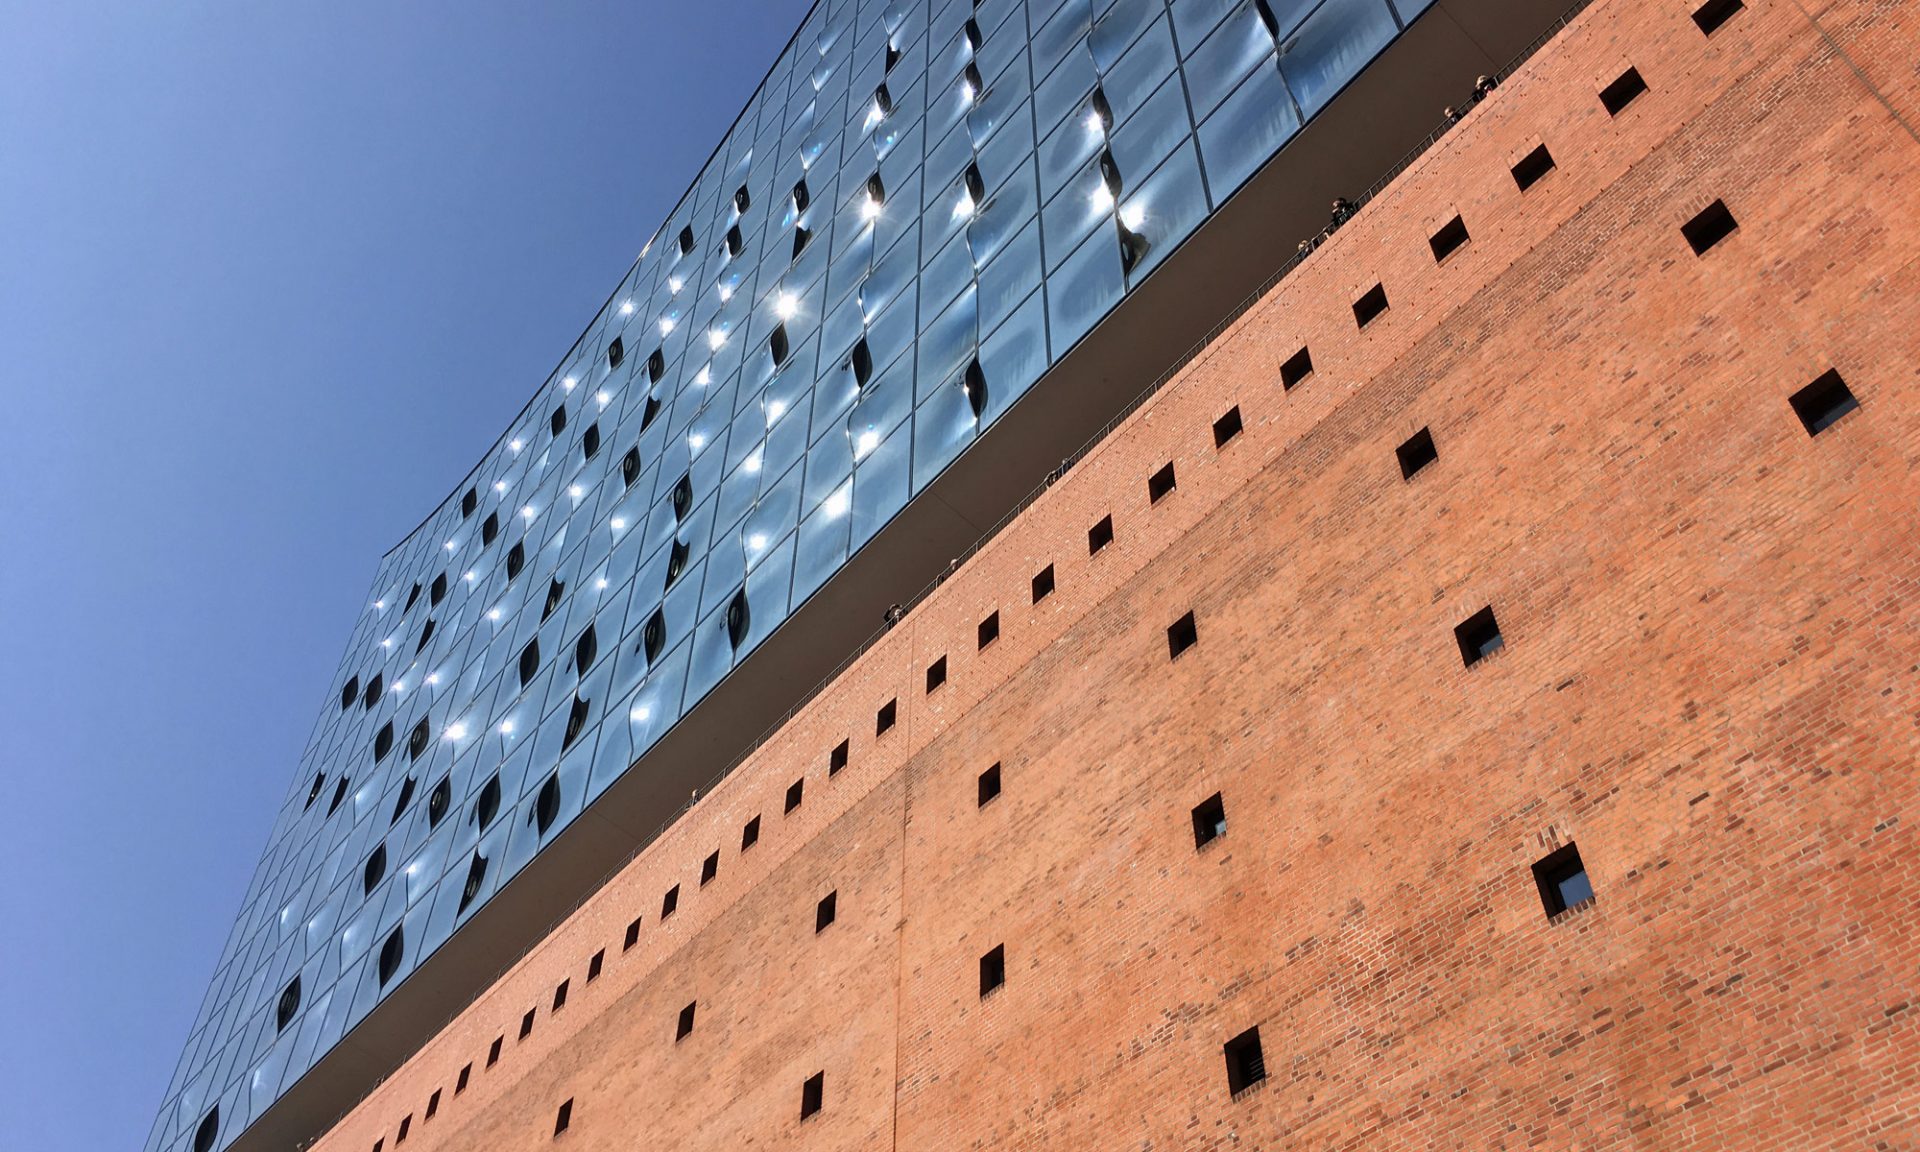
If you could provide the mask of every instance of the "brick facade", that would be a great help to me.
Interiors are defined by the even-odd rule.
[[[1908,1148],[1920,1140],[1920,930],[1913,770],[1920,715],[1920,262],[1915,3],[1752,1],[1709,37],[1672,0],[1599,0],[742,766],[314,1146],[327,1152],[414,1149],[845,1148]],[[1529,866],[1576,843],[1597,897],[1549,919]],[[1787,398],[1833,368],[1861,406],[1811,438]],[[1267,1079],[1231,1096],[1222,1044],[1257,1025]],[[1467,668],[1453,628],[1490,605],[1505,646]],[[1718,198],[1738,229],[1696,257],[1680,226]],[[1650,89],[1611,116],[1597,94],[1631,65]],[[1394,448],[1425,427],[1438,459],[1405,480]],[[1218,792],[1227,831],[1196,850],[1192,808]],[[1522,193],[1509,169],[1543,143],[1555,168]],[[1458,214],[1471,239],[1438,263],[1427,239]],[[1350,304],[1378,282],[1390,307],[1359,329]],[[1166,627],[1191,610],[1198,644],[1170,659]],[[980,957],[1003,945],[1006,984],[982,997]],[[1283,390],[1278,365],[1304,345],[1315,369]],[[802,1083],[824,1072],[821,1111],[802,1120]],[[1245,430],[1216,447],[1213,422],[1237,405]],[[1111,514],[1115,540],[1090,557],[1088,527]],[[1175,488],[1150,504],[1147,478],[1171,462]],[[998,763],[1002,792],[981,806],[978,775]],[[1050,563],[1057,589],[1035,604],[1031,579]],[[980,648],[978,624],[997,610],[999,637]],[[831,892],[835,920],[816,933],[817,904]]]

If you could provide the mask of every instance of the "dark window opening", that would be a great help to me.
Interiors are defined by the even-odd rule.
[[[970,50],[977,52],[983,41],[983,35],[977,20],[971,17],[963,24],[963,32],[966,38]]]
[[[570,1126],[573,1100],[570,1098],[561,1104],[557,1112],[554,1130],[554,1136],[558,1136],[567,1131]]]
[[[897,700],[890,700],[879,709],[876,715],[876,735],[882,735],[895,726],[897,714]]]
[[[1550,919],[1571,908],[1577,907],[1594,899],[1594,893],[1576,845],[1571,842],[1532,864],[1532,872],[1547,915]]]
[[[554,994],[550,1011],[557,1011],[566,1005],[570,987],[570,980],[563,979],[556,987]]]
[[[404,779],[390,817],[390,826],[397,823],[406,810],[417,788],[417,780],[412,774]]]
[[[857,387],[864,388],[869,382],[872,376],[873,366],[870,348],[867,339],[863,336],[855,344],[850,352],[848,364],[854,376]]]
[[[624,487],[630,487],[637,481],[641,468],[641,457],[637,446],[629,449],[622,459],[621,470]]]
[[[482,532],[483,547],[489,545],[497,538],[499,527],[499,519],[498,512],[494,511],[483,521]]]
[[[817,934],[823,931],[835,921],[837,910],[837,892],[830,892],[817,903],[815,929]]]
[[[1630,67],[1600,91],[1599,96],[1605,110],[1612,116],[1617,116],[1636,98],[1648,90],[1646,83],[1636,68]]]
[[[803,1121],[819,1113],[823,1107],[824,1087],[824,1072],[817,1072],[804,1082],[801,1109],[801,1117]]]
[[[405,941],[402,926],[396,926],[383,943],[378,962],[378,981],[381,986],[385,986],[398,971],[404,958]]]
[[[637,944],[642,921],[636,917],[627,927],[623,938],[622,951],[629,951]]]
[[[408,751],[410,761],[416,761],[425,751],[431,742],[431,731],[428,717],[423,716],[409,734]]]
[[[529,685],[537,673],[540,665],[540,653],[537,635],[529,641],[520,654],[518,666],[519,681],[522,687]]]
[[[1055,577],[1053,565],[1049,564],[1033,577],[1031,584],[1032,603],[1036,604],[1054,592],[1055,588]]]
[[[1544,144],[1537,146],[1520,159],[1511,169],[1511,174],[1519,190],[1526,191],[1555,168],[1555,161]]]
[[[1416,473],[1437,460],[1437,450],[1429,428],[1424,427],[1395,449],[1404,479],[1411,480]]]
[[[577,675],[584,677],[592,665],[597,655],[597,635],[593,625],[589,624],[577,638],[574,651],[574,662]]]
[[[535,1023],[537,1007],[528,1009],[522,1019],[519,1029],[517,1039],[522,1041],[530,1035]]]
[[[977,649],[983,649],[997,640],[1000,634],[1000,619],[996,610],[980,621],[977,627]]]
[[[790,350],[788,333],[784,323],[779,323],[769,335],[768,348],[773,364],[777,366],[784,364],[788,357]]]
[[[462,1067],[456,1080],[455,1094],[459,1095],[465,1090],[470,1082],[472,1065],[468,1063]]]
[[[943,655],[926,669],[926,692],[930,694],[945,683],[947,678],[947,661]]]
[[[427,808],[430,828],[436,827],[446,814],[450,806],[451,792],[450,776],[443,776],[429,795]]]
[[[683,573],[688,562],[691,548],[687,542],[676,537],[670,549],[668,564],[666,569],[663,591],[671,589]]]
[[[325,773],[323,772],[316,775],[307,797],[303,806],[303,811],[311,807],[323,789],[326,778]]]
[[[1388,301],[1382,284],[1377,283],[1352,304],[1352,310],[1358,326],[1364,328],[1388,309]]]
[[[362,701],[364,709],[370,710],[380,701],[383,691],[383,674],[377,673],[368,681]]]
[[[675,1034],[675,1043],[683,1040],[693,1032],[697,1006],[697,1000],[689,1003],[679,1012]]]
[[[367,859],[363,868],[363,895],[370,895],[384,877],[386,869],[387,859],[384,843],[377,846]]]
[[[1717,199],[1683,225],[1681,230],[1695,255],[1702,255],[1736,230],[1737,223],[1723,201]]]
[[[743,213],[747,211],[751,202],[748,188],[744,184],[736,190],[733,196],[733,205],[736,213]]]
[[[737,224],[732,224],[728,229],[724,238],[725,246],[727,253],[730,258],[738,257],[744,249],[744,238]]]
[[[405,1143],[410,1133],[412,1114],[404,1116],[398,1128],[395,1141],[396,1146]]]
[[[847,766],[850,756],[850,740],[842,740],[830,753],[828,769],[830,776],[836,774]]]
[[[359,693],[359,681],[356,674],[342,687],[341,706],[342,711],[349,709]]]
[[[1090,555],[1097,553],[1110,544],[1114,538],[1114,530],[1111,515],[1104,517],[1090,528],[1088,535],[1088,549]]]
[[[553,436],[557,437],[562,434],[567,424],[567,416],[564,405],[555,409],[550,419],[550,428]]]
[[[1691,18],[1702,33],[1710,36],[1741,10],[1744,6],[1741,0],[1708,0],[1708,2],[1694,11]]]
[[[1167,639],[1170,658],[1176,658],[1197,643],[1197,626],[1194,613],[1190,611],[1167,627]]]
[[[1005,960],[1004,945],[997,945],[981,957],[979,963],[979,997],[984,998],[1005,984]]]
[[[576,694],[572,704],[563,738],[563,750],[571,747],[585,729],[590,715],[590,700]]]
[[[429,590],[430,606],[436,606],[444,599],[449,587],[449,582],[446,573],[442,572],[434,580]]]
[[[564,582],[557,579],[552,579],[543,607],[541,619],[543,623],[548,619],[563,600],[566,586]]]
[[[968,199],[974,205],[978,205],[985,201],[987,191],[983,175],[980,171],[977,162],[970,162],[963,172],[962,181]],[[970,62],[969,68],[973,67]]]
[[[624,345],[621,337],[616,336],[609,344],[607,348],[607,359],[610,368],[619,368],[624,358]]]
[[[300,976],[296,974],[283,990],[276,1005],[276,1031],[283,1031],[298,1013],[301,997],[301,983]]]
[[[1810,436],[1817,435],[1846,415],[1859,407],[1858,401],[1837,371],[1830,369],[1790,397],[1788,401]]]
[[[716,850],[705,858],[702,864],[699,883],[703,886],[709,883],[716,878],[719,864],[719,852]]]
[[[663,347],[657,347],[649,356],[646,365],[649,383],[658,383],[664,375],[665,361]],[[658,399],[650,396],[649,412],[658,413]],[[652,418],[650,414],[643,420],[642,431]]]
[[[750,604],[743,587],[736,592],[729,602],[725,615],[725,621],[730,647],[737,652],[744,644],[750,633]]]
[[[339,779],[329,805],[327,813],[329,817],[339,808],[348,794],[349,784],[348,778],[343,776]]]
[[[469,869],[463,887],[457,912],[463,912],[482,891],[489,863],[486,857],[476,852],[471,859]]]
[[[672,916],[676,910],[679,894],[679,885],[674,885],[663,895],[662,907],[660,918],[664,920]]]
[[[416,656],[423,652],[431,640],[435,632],[436,622],[430,617],[425,623],[416,646]]]
[[[812,231],[803,225],[796,225],[793,232],[793,242],[792,259],[796,261],[804,251],[810,241]]]
[[[485,829],[497,815],[501,798],[501,787],[497,773],[490,777],[479,793],[475,803],[474,816],[476,826],[481,829]]]
[[[794,781],[786,791],[784,803],[784,814],[789,814],[801,806],[803,801],[804,785],[804,777]]]
[[[1443,261],[1450,255],[1468,242],[1469,234],[1461,216],[1457,215],[1431,236],[1429,242],[1436,263]]]
[[[196,1130],[193,1144],[194,1152],[212,1152],[218,1137],[219,1127],[219,1112],[217,1104],[202,1119]]]
[[[407,599],[403,608],[403,614],[411,609],[417,601],[419,595],[423,587],[417,582],[412,586]]]
[[[695,238],[692,228],[688,225],[683,227],[677,238],[677,244],[680,255],[685,255],[691,252],[694,246]]]
[[[558,775],[554,773],[549,775],[538,792],[533,810],[531,814],[538,834],[543,836],[551,827],[559,815],[561,799],[561,790]]]
[[[1455,634],[1465,666],[1470,667],[1501,649],[1505,645],[1493,611],[1490,605],[1480,610],[1456,627]]]
[[[440,1089],[435,1089],[431,1094],[424,1113],[423,1120],[429,1120],[436,1116],[438,1111],[442,1093]]]
[[[805,211],[810,203],[810,193],[806,183],[804,179],[797,181],[792,191],[793,208],[796,213]]]
[[[977,807],[983,807],[1001,794],[1001,764],[997,762],[980,773],[977,782]]]
[[[589,984],[597,979],[602,973],[604,966],[605,948],[595,952],[590,959],[587,971],[586,979]]]
[[[1148,491],[1150,504],[1156,503],[1172,492],[1176,486],[1175,466],[1170,462],[1150,476],[1148,483]]]
[[[486,1067],[491,1068],[498,1062],[502,1049],[504,1036],[497,1036],[490,1046],[486,1063]]]
[[[1215,421],[1212,427],[1214,443],[1216,448],[1222,447],[1239,435],[1243,429],[1242,417],[1238,407],[1234,406]]]
[[[657,608],[649,618],[643,630],[642,641],[645,658],[650,666],[657,661],[663,650],[666,636],[666,626],[662,609]]]
[[[961,386],[967,398],[970,411],[976,422],[984,416],[988,401],[988,391],[983,369],[975,356],[969,363],[962,375]]]
[[[469,517],[477,508],[478,497],[476,488],[469,488],[463,496],[461,508],[463,518]]]
[[[1191,815],[1196,850],[1203,848],[1226,833],[1226,821],[1222,793],[1216,793],[1192,809]]]
[[[1283,389],[1290,390],[1306,379],[1313,372],[1314,368],[1308,347],[1302,346],[1298,351],[1287,359],[1281,366],[1280,372]]]
[[[1267,1078],[1258,1028],[1254,1027],[1228,1041],[1224,1046],[1230,1094],[1236,1096]]]
[[[753,847],[758,841],[760,830],[760,817],[756,815],[744,824],[741,840],[741,851],[743,852]]]
[[[583,434],[582,445],[583,459],[590,460],[596,455],[600,447],[601,438],[597,423],[589,425]]]
[[[515,578],[523,568],[525,557],[525,546],[523,541],[516,543],[507,555],[506,564],[507,577],[509,581]]]
[[[883,72],[890,73],[900,60],[902,55],[900,49],[890,40],[886,43],[883,65]]]
[[[677,522],[683,521],[691,509],[693,501],[693,490],[689,473],[684,473],[671,491],[670,502]]]
[[[890,115],[893,109],[893,101],[889,89],[885,83],[881,83],[876,88],[873,101],[875,107],[883,116]],[[873,183],[877,180],[877,174],[869,180],[870,192]]]

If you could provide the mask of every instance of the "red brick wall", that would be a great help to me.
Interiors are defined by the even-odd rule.
[[[1915,1146],[1920,1091],[1920,895],[1913,768],[1920,716],[1920,374],[1920,159],[1912,2],[1756,0],[1708,39],[1673,0],[1600,0],[877,647],[316,1146],[363,1152],[412,1115],[407,1149],[546,1149],[560,1102],[573,1099],[571,1148],[1899,1148]],[[1529,865],[1577,841],[1598,899],[1549,922]],[[1829,368],[1840,370],[1863,407],[1810,439],[1785,398]],[[1220,1045],[1257,1024],[1270,1078],[1231,1099]],[[1451,630],[1491,603],[1507,647],[1465,669]],[[1678,226],[1720,197],[1739,230],[1696,258]],[[1226,837],[1196,852],[1188,811],[1217,790],[1226,805]],[[1652,90],[1610,118],[1595,93],[1631,63]],[[1426,426],[1439,461],[1404,481],[1393,448]],[[1558,167],[1522,194],[1507,168],[1543,141]],[[1437,266],[1425,240],[1457,212],[1472,240]],[[1378,281],[1391,308],[1359,332],[1348,305]],[[1008,983],[982,1000],[977,960],[1004,944]],[[1191,609],[1200,643],[1170,662],[1164,628]],[[1305,343],[1317,370],[1283,392],[1276,366]],[[825,1072],[824,1111],[800,1121],[801,1082]],[[1237,404],[1247,430],[1216,450],[1210,425]],[[1171,460],[1178,488],[1149,507],[1145,478]],[[1085,530],[1111,512],[1118,539],[1089,558]],[[1003,795],[978,808],[977,773],[999,762]],[[1051,562],[1059,589],[1036,607],[1029,580]],[[1001,638],[976,652],[976,624],[997,609]],[[897,696],[899,726],[876,737],[875,710]],[[816,935],[815,905],[831,890],[838,920]],[[927,695],[924,668],[944,654],[949,681]],[[676,1015],[697,1000],[694,1035],[674,1041]],[[828,751],[846,737],[852,763],[829,778]],[[805,777],[804,805],[783,816],[786,787]],[[758,813],[761,842],[742,854],[741,825]],[[700,861],[718,848],[719,878],[699,886]],[[680,910],[662,923],[661,894],[678,883]]]

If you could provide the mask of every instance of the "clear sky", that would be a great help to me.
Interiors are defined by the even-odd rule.
[[[0,0],[0,1151],[139,1150],[380,557],[449,492],[545,378],[698,170],[804,15],[807,0],[381,2],[365,0]]]

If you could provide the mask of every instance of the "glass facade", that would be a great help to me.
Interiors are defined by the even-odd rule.
[[[208,1152],[225,1147],[394,988],[1006,410],[1421,11],[1414,0],[820,0],[727,137],[574,348],[477,468],[408,539],[384,558],[146,1146],[149,1152]]]

